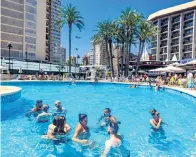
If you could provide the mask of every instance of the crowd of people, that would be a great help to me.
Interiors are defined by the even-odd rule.
[[[49,124],[47,134],[42,135],[41,138],[48,140],[51,140],[55,142],[59,142],[66,143],[70,141],[71,141],[75,142],[92,150],[97,147],[95,142],[91,140],[90,139],[91,133],[90,135],[90,130],[88,126],[88,118],[87,114],[79,114],[78,119],[79,122],[76,127],[73,135],[72,138],[69,138],[71,128],[69,124],[68,124],[66,120],[66,116],[67,110],[62,106],[60,101],[55,101],[55,106],[52,111],[53,112],[49,112],[49,105],[47,104],[43,104],[42,100],[37,100],[34,108],[25,115],[28,117],[34,117],[37,122],[42,123],[51,122],[51,124]],[[113,153],[118,152],[119,154],[119,150],[123,150],[122,154],[127,154],[122,156],[129,156],[130,154],[129,150],[126,149],[123,145],[123,137],[122,135],[118,133],[119,128],[119,124],[122,124],[116,118],[116,117],[111,114],[111,109],[109,108],[105,108],[102,115],[101,116],[97,121],[98,126],[101,128],[108,128],[104,130],[107,131],[110,137],[105,143],[105,148],[103,151],[102,156],[106,156]],[[151,126],[155,129],[159,129],[163,123],[164,124],[165,124],[160,117],[158,111],[155,110],[157,109],[153,109],[149,111],[151,112],[152,118],[150,121]]]

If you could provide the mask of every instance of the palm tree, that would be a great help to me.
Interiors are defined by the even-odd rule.
[[[136,73],[138,72],[140,60],[143,52],[146,41],[147,43],[149,42],[151,38],[155,36],[157,32],[156,29],[156,27],[155,27],[146,21],[144,20],[140,22],[139,25],[137,33],[137,38],[139,41],[139,50],[137,59],[136,68]]]
[[[67,4],[69,5],[65,6],[61,9],[61,13],[58,22],[57,20],[57,25],[61,28],[66,24],[68,24],[69,32],[69,75],[71,75],[71,40],[72,26],[75,25],[79,30],[80,31],[84,28],[84,24],[83,19],[80,15],[80,13],[81,12],[77,11],[76,7],[71,5],[72,4]]]
[[[124,28],[125,36],[125,44],[123,50],[124,48],[125,65],[125,76],[128,76],[129,64],[130,55],[131,49],[131,45],[134,44],[135,44],[135,33],[137,29],[139,23],[143,17],[142,15],[133,10],[133,11],[129,8],[128,8],[121,12],[121,13],[120,17],[119,22],[122,26]]]
[[[92,39],[96,45],[97,42],[98,44],[104,42],[106,46],[106,50],[108,62],[109,68],[111,68],[113,78],[114,76],[113,60],[112,49],[112,45],[114,33],[114,29],[115,27],[114,23],[108,20],[101,22],[99,22],[97,26],[97,31],[96,29],[97,33],[92,37]],[[108,49],[108,44],[109,46],[109,52]]]

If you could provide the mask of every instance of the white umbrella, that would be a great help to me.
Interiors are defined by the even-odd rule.
[[[177,62],[176,62],[171,64],[168,66],[172,65],[173,66],[177,66],[181,64]]]
[[[196,65],[196,60],[192,60],[192,61],[186,63],[185,65]]]
[[[150,70],[148,71],[152,72],[162,72],[162,69],[164,68],[159,68]]]
[[[168,66],[168,67],[162,69],[166,71],[164,72],[172,72],[179,73],[187,71],[186,70],[181,68],[172,66]]]

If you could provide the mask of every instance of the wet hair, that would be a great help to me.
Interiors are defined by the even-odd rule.
[[[152,116],[156,116],[155,115],[159,116],[159,114],[156,109],[151,109],[150,112]]]
[[[86,117],[87,119],[87,114],[79,114],[78,118],[79,116],[79,122],[85,119]]]
[[[110,122],[109,125],[110,129],[111,127],[112,133],[116,135],[118,132],[118,128],[119,130],[118,124],[114,122]]]
[[[48,111],[49,107],[48,103],[47,105],[46,103],[44,106],[43,104],[43,109],[44,111]]]
[[[37,99],[36,104],[44,102],[42,100],[38,100]]]
[[[157,113],[156,109],[151,109],[149,112],[152,114],[150,115],[155,115],[156,111]]]
[[[64,133],[64,126],[66,118],[63,116],[58,116],[54,117],[53,121],[53,125],[57,126],[54,128],[54,132],[55,134],[60,133]]]
[[[111,113],[111,109],[110,108],[106,108],[103,110],[107,110],[110,114]]]

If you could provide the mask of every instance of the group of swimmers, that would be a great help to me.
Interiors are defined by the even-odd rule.
[[[72,128],[67,124],[66,120],[66,116],[67,110],[63,108],[60,101],[56,101],[55,104],[55,108],[54,108],[52,113],[48,112],[49,108],[48,104],[43,105],[43,104],[42,100],[37,100],[35,106],[31,111],[26,114],[26,116],[30,117],[31,115],[35,118],[37,122],[45,123],[50,121],[50,119],[53,119],[51,124],[48,126],[48,130],[47,134],[42,136],[42,138],[50,140],[58,141],[62,141],[64,142],[69,140],[67,136]],[[111,114],[111,109],[109,108],[105,108],[102,116],[98,119],[98,123],[100,127],[107,127],[107,131],[110,136],[110,139],[105,142],[105,148],[103,153],[102,156],[107,156],[107,154],[111,153],[111,149],[114,150],[121,147],[123,142],[123,137],[119,134],[118,133],[119,128],[119,124],[122,124],[112,115]],[[94,148],[94,143],[89,140],[90,135],[90,131],[88,125],[88,118],[87,114],[79,114],[79,122],[76,127],[74,134],[72,137],[72,141],[76,142],[82,145],[89,145],[89,147]],[[162,120],[160,117],[158,112],[154,109],[150,110],[150,114],[151,113],[153,118],[150,121],[150,123],[154,129],[159,129],[161,125],[162,124],[163,124]]]

